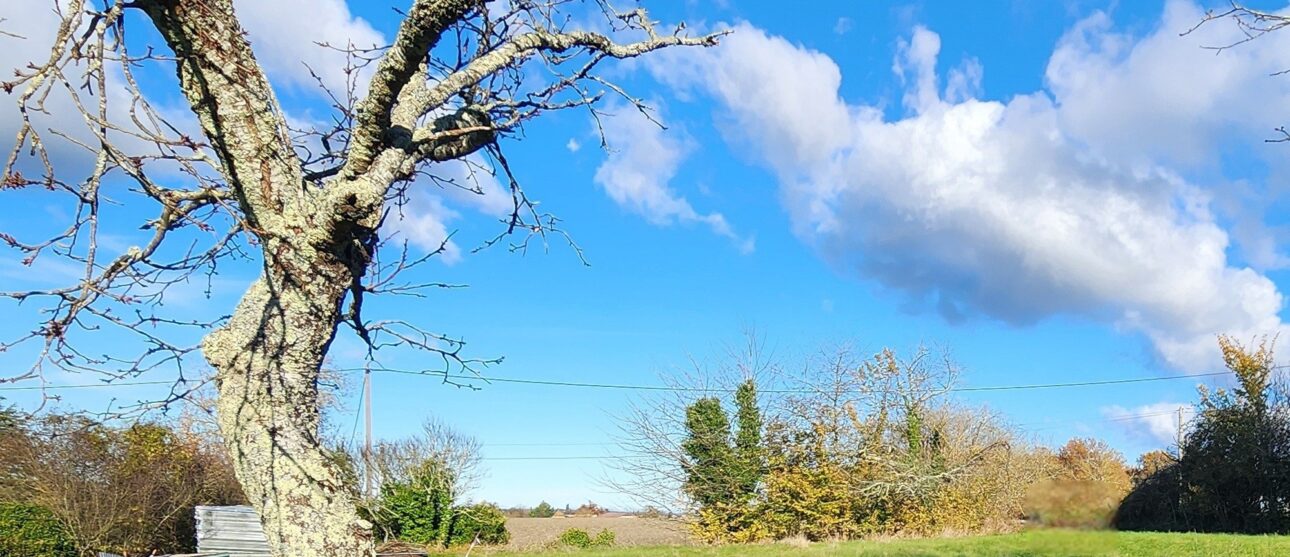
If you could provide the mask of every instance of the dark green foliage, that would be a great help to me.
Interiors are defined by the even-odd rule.
[[[1136,482],[1132,489],[1121,502],[1112,519],[1112,526],[1121,530],[1150,531],[1182,531],[1189,530],[1187,516],[1183,513],[1184,485],[1178,464],[1174,464],[1162,468]]]
[[[688,458],[686,493],[701,506],[711,506],[729,501],[732,495],[730,474],[734,455],[730,442],[730,425],[728,417],[719,399],[709,397],[697,400],[686,409],[686,421],[687,437],[681,446]]]
[[[764,454],[762,443],[763,422],[758,404],[755,383],[751,380],[746,380],[738,386],[734,395],[737,409],[737,427],[735,435],[735,451],[736,463],[734,472],[737,495],[745,497],[754,494],[765,473]]]
[[[1290,533],[1290,421],[1280,412],[1260,412],[1251,407],[1221,402],[1219,406],[1203,410],[1183,446],[1183,456],[1177,463],[1160,470],[1137,484],[1121,505],[1114,522],[1117,528],[1131,530],[1226,532],[1258,534],[1273,533]]]
[[[481,503],[473,505],[460,507],[453,510],[454,518],[449,539],[449,545],[469,545],[477,539],[480,544],[496,545],[508,543],[510,536],[505,527],[506,517],[499,507],[490,503]]]
[[[549,518],[555,515],[555,508],[545,501],[542,501],[534,508],[529,511],[529,516],[535,518]]]
[[[376,524],[389,537],[416,544],[442,546],[448,543],[452,526],[451,472],[438,461],[428,461],[421,465],[407,482],[391,482],[381,486],[381,503],[374,514]]]
[[[686,472],[685,493],[698,505],[705,522],[720,531],[739,528],[767,473],[766,454],[763,438],[763,423],[754,382],[747,379],[735,389],[736,429],[732,438],[728,417],[720,401],[711,397],[699,399],[686,408],[686,440],[681,444],[686,456]]]
[[[75,557],[77,554],[75,546],[67,532],[51,512],[41,507],[24,504],[0,504],[0,555],[7,557]]]
[[[1269,388],[1269,377],[1273,369],[1271,346],[1261,343],[1257,350],[1249,350],[1228,338],[1220,337],[1226,363],[1238,379],[1239,387],[1232,392],[1202,393],[1200,411],[1181,449],[1182,455],[1175,464],[1163,467],[1139,482],[1115,514],[1114,525],[1119,529],[1248,533],[1252,534],[1290,533],[1290,404]]]
[[[490,503],[454,507],[451,489],[454,473],[438,461],[430,460],[419,466],[408,481],[390,482],[382,486],[379,504],[369,515],[380,533],[385,537],[420,545],[440,547],[471,544],[477,537],[481,544],[503,544],[509,541],[509,534],[505,527],[505,515],[499,507]]]
[[[682,446],[688,461],[685,491],[701,507],[746,503],[755,493],[765,473],[762,433],[763,425],[753,381],[749,380],[739,384],[735,394],[737,427],[732,438],[729,418],[719,399],[710,397],[697,400],[686,408],[686,423],[687,437]]]
[[[609,547],[615,545],[616,537],[612,531],[605,529],[600,532],[593,538],[587,531],[576,528],[570,528],[562,532],[558,540],[560,544],[569,547],[584,549],[590,548]]]
[[[587,548],[591,546],[592,540],[589,534],[584,530],[576,528],[569,528],[560,534],[558,539],[560,544],[571,547],[580,548]]]
[[[905,434],[906,442],[910,456],[916,460],[922,457],[923,441],[923,426],[921,413],[921,409],[917,407],[911,407],[906,409],[905,423]]]

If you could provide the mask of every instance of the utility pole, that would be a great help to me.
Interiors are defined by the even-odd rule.
[[[1184,407],[1178,406],[1176,414],[1177,418],[1176,425],[1176,442],[1178,457],[1181,461],[1183,454],[1184,437],[1183,426],[1183,415]]]
[[[363,386],[364,392],[364,402],[365,438],[363,452],[364,488],[363,492],[365,496],[372,496],[371,452],[372,434],[372,429],[371,378],[370,369],[365,370]]]

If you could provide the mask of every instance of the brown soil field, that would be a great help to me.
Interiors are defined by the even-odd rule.
[[[581,528],[593,536],[605,528],[615,533],[615,546],[683,545],[691,542],[686,525],[675,520],[636,518],[571,517],[567,518],[507,518],[506,526],[512,537],[506,548],[510,550],[524,550],[541,548],[556,541],[562,532],[570,528]]]

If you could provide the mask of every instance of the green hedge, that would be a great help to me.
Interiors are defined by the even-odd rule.
[[[473,505],[455,508],[455,518],[450,539],[450,545],[469,545],[474,541],[477,534],[480,543],[490,545],[506,544],[509,540],[509,533],[505,527],[506,517],[499,507],[488,503],[482,503]]]
[[[0,504],[0,555],[7,557],[76,557],[77,553],[73,542],[64,528],[50,511],[42,507],[24,504]]]
[[[604,529],[593,538],[587,531],[577,528],[569,528],[562,533],[559,538],[559,543],[565,546],[582,549],[600,547],[609,547],[613,546],[616,540],[615,534],[608,529]]]

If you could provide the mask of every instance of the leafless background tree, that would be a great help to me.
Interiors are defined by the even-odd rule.
[[[411,480],[414,473],[427,462],[436,462],[452,475],[448,487],[454,504],[462,504],[471,491],[479,487],[483,472],[481,468],[481,445],[478,439],[454,430],[441,420],[431,419],[424,422],[419,433],[411,437],[393,441],[383,441],[375,443],[365,465],[358,451],[350,449],[351,458],[361,466],[366,466],[371,479],[371,494],[384,482],[406,482]]]
[[[146,554],[153,551],[178,552],[191,549],[195,541],[194,506],[205,504],[242,504],[243,498],[224,450],[208,437],[190,431],[181,424],[141,423],[121,428],[98,425],[84,416],[60,414],[32,416],[6,412],[4,418],[22,420],[0,426],[0,503],[37,505],[50,511],[64,527],[80,552],[93,555],[101,550],[124,554]]]
[[[199,387],[196,351],[216,370],[218,423],[248,497],[261,515],[274,555],[349,556],[371,553],[370,525],[363,520],[319,437],[318,372],[340,324],[352,330],[371,350],[403,346],[439,354],[445,374],[486,364],[462,355],[460,341],[399,320],[373,320],[363,311],[368,295],[410,293],[422,285],[405,281],[403,272],[434,254],[410,257],[406,249],[382,249],[381,222],[420,176],[433,182],[439,163],[479,154],[509,185],[514,207],[493,244],[513,233],[512,250],[559,232],[555,218],[536,209],[510,169],[501,146],[528,121],[548,111],[593,106],[606,93],[620,95],[643,110],[639,102],[593,72],[606,59],[634,57],[669,46],[714,46],[718,36],[689,37],[682,27],[661,31],[642,9],[621,13],[602,2],[585,7],[605,16],[605,33],[571,30],[565,9],[582,6],[561,0],[487,3],[481,0],[415,0],[406,10],[392,45],[347,49],[355,68],[371,72],[364,94],[336,90],[335,129],[292,131],[229,0],[50,0],[60,22],[46,59],[34,61],[0,86],[14,97],[21,124],[0,176],[3,189],[45,188],[65,197],[71,218],[47,237],[27,238],[22,231],[7,231],[0,239],[28,266],[51,258],[76,270],[65,286],[0,293],[40,312],[39,323],[19,338],[1,341],[0,351],[29,350],[35,355],[32,367],[5,380],[44,380],[51,369],[97,374],[111,381],[163,370],[178,374],[170,396],[143,408],[170,403]],[[233,312],[205,320],[167,313],[161,305],[176,284],[211,279],[235,257],[262,269]],[[200,133],[170,119],[151,102],[139,70],[155,65],[171,67]],[[75,111],[83,125],[75,129],[48,129],[41,118],[55,110]],[[125,33],[139,25],[152,27],[166,44],[141,46]],[[80,150],[88,165],[57,165],[52,150]],[[102,353],[108,337],[119,350]],[[84,342],[90,334],[99,338],[92,350]]]

